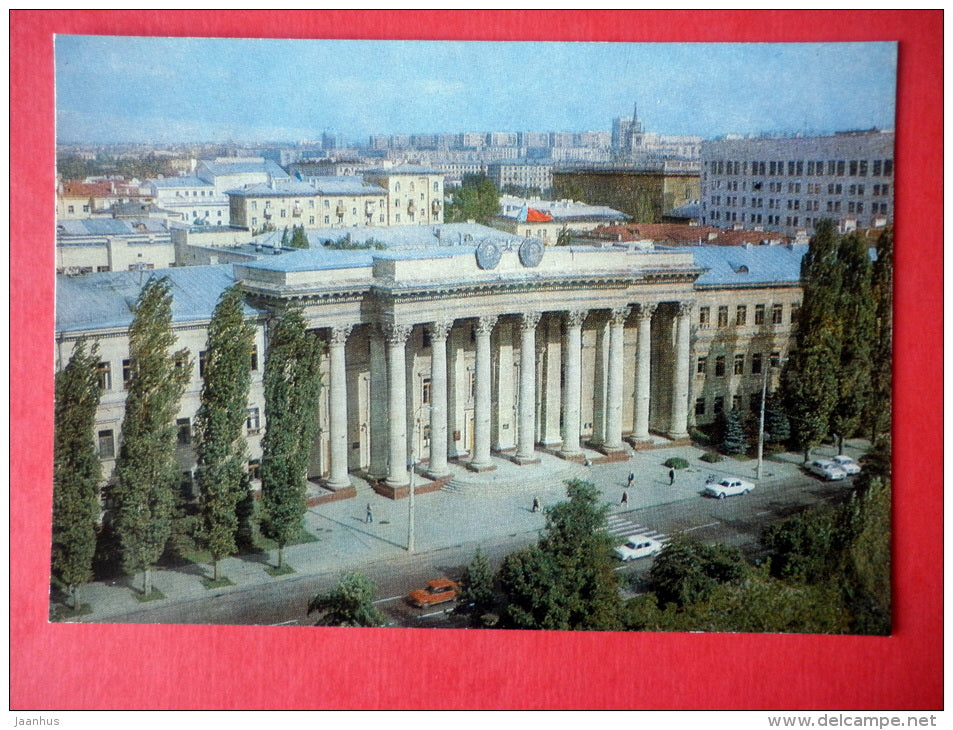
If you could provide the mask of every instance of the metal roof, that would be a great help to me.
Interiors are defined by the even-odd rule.
[[[153,233],[168,234],[168,229],[165,219],[144,217],[132,219],[98,218],[76,219],[62,219],[57,222],[57,235],[77,235],[81,236],[94,235],[138,235],[144,233]]]
[[[732,286],[759,285],[775,283],[796,283],[800,281],[801,260],[809,248],[806,244],[791,244],[758,246],[746,244],[739,246],[705,246],[674,249],[679,251],[692,253],[698,266],[708,270],[696,280],[696,286]]]

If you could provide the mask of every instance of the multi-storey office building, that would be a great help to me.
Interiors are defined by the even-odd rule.
[[[436,478],[447,474],[450,459],[476,470],[493,469],[494,457],[508,458],[531,469],[539,447],[579,460],[583,442],[610,454],[623,449],[623,438],[641,446],[655,439],[686,440],[691,423],[708,423],[721,408],[752,406],[770,369],[772,358],[784,358],[800,294],[797,277],[805,246],[654,249],[563,247],[545,250],[536,242],[485,228],[455,240],[451,235],[418,247],[354,251],[314,248],[216,266],[181,267],[153,273],[171,278],[176,346],[189,348],[197,367],[178,414],[184,483],[194,467],[189,431],[198,407],[208,323],[221,290],[239,280],[248,294],[248,316],[256,322],[256,353],[249,365],[255,377],[247,406],[246,431],[252,476],[261,455],[259,437],[265,427],[261,375],[270,313],[290,299],[302,304],[311,331],[326,342],[321,401],[309,475],[332,490],[349,490],[351,471],[367,476],[384,495],[403,496],[408,491],[408,458],[423,458],[423,471]],[[127,369],[130,307],[149,273],[129,272],[58,278],[57,302],[57,366],[64,366],[79,335],[100,341],[100,379],[105,391],[95,427],[108,478],[118,447]]]
[[[837,221],[841,230],[882,227],[892,222],[894,193],[894,132],[868,131],[820,137],[729,139],[706,142],[702,149],[702,223],[720,227],[760,227],[793,235],[800,230],[811,234],[818,221],[827,218]]]

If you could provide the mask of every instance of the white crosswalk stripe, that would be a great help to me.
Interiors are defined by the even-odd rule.
[[[665,535],[633,522],[622,515],[615,514],[608,516],[607,525],[607,530],[612,536],[627,538],[631,536],[639,536],[653,538],[664,545],[668,542],[669,538]]]

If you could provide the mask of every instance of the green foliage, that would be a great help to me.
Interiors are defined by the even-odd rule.
[[[280,244],[283,248],[288,246],[290,242],[289,230],[286,225],[283,230],[282,235],[280,240]]]
[[[113,175],[142,180],[157,178],[160,174],[168,177],[178,174],[172,165],[172,161],[167,159],[159,159],[149,155],[140,159],[118,158],[100,154],[93,160],[88,160],[78,157],[68,156],[57,158],[57,172],[62,176],[63,180],[83,180],[89,176]]]
[[[446,207],[445,214],[445,221],[449,223],[471,220],[481,224],[488,224],[491,219],[499,214],[499,192],[492,180],[484,174],[464,174],[461,187],[454,191],[452,198]]]
[[[556,245],[559,246],[564,246],[571,245],[572,241],[572,233],[565,224],[560,230],[557,236]]]
[[[784,444],[791,438],[791,427],[780,398],[776,393],[772,393],[767,396],[765,404],[765,439],[768,444]]]
[[[290,241],[290,246],[299,249],[307,249],[311,247],[303,224],[302,225],[293,227],[292,235]]]
[[[700,460],[709,463],[717,463],[723,461],[723,457],[715,452],[705,452],[700,458]]]
[[[387,249],[385,244],[372,238],[367,239],[363,241],[351,241],[349,237],[343,237],[333,242],[325,242],[323,247],[332,250],[367,250],[371,249],[380,250]]]
[[[567,484],[568,500],[546,509],[547,527],[538,544],[507,556],[498,575],[500,586],[507,600],[505,619],[510,627],[564,630],[616,630],[620,628],[622,604],[618,592],[618,581],[611,554],[612,539],[604,530],[608,507],[600,502],[600,494],[592,483],[572,479]]]
[[[176,459],[177,433],[175,421],[181,397],[190,376],[192,363],[185,349],[169,353],[176,340],[171,327],[171,284],[167,278],[152,278],[145,284],[135,307],[135,315],[129,330],[131,373],[125,405],[121,444],[114,475],[115,485],[112,491],[114,524],[120,543],[123,568],[128,572],[144,571],[144,593],[150,593],[149,570],[162,555],[171,531],[176,489],[180,481],[180,468]]]
[[[468,613],[475,617],[479,616],[489,611],[494,604],[493,575],[486,555],[478,548],[470,564],[465,570],[460,582],[461,588],[459,597],[460,611]]]
[[[98,358],[98,344],[87,347],[86,339],[76,341],[69,363],[56,375],[55,384],[53,499],[51,564],[53,577],[62,583],[72,595],[74,608],[78,607],[75,591],[77,586],[93,578],[92,564],[96,548],[96,528],[99,516],[98,496],[101,467],[94,437],[96,411],[100,400],[100,391],[96,370]]]
[[[891,627],[891,480],[880,475],[875,475],[870,478],[865,490],[857,492],[848,507],[855,527],[855,535],[845,555],[845,582],[846,600],[851,609],[853,619],[852,628],[857,633],[877,635],[889,635]]]
[[[689,467],[688,461],[680,457],[671,457],[664,462],[663,466],[673,469],[685,469]]]
[[[678,608],[705,599],[715,586],[722,583],[739,581],[746,575],[747,567],[739,550],[722,545],[709,545],[693,542],[682,536],[674,536],[655,560],[650,572],[650,578],[660,607],[673,602]]]
[[[271,329],[270,348],[266,359],[264,378],[266,429],[262,442],[263,454],[261,468],[263,503],[267,517],[265,525],[266,534],[278,544],[278,559],[280,568],[284,547],[298,533],[306,507],[306,471],[316,431],[316,416],[321,386],[320,363],[322,343],[306,330],[306,323],[301,308],[291,306],[281,311]]]
[[[373,604],[376,593],[376,586],[370,579],[360,573],[350,572],[343,575],[336,589],[328,593],[315,596],[308,606],[308,613],[319,612],[323,614],[316,625],[321,626],[364,627],[380,627],[386,624],[386,618]]]
[[[874,325],[871,352],[871,395],[865,418],[872,442],[877,440],[878,436],[890,432],[892,408],[892,314],[893,292],[893,228],[887,228],[879,237],[877,245],[877,256],[871,271],[871,296],[873,300]]]
[[[236,536],[238,528],[237,505],[248,492],[245,477],[246,446],[244,431],[251,378],[250,368],[255,327],[245,319],[243,311],[243,293],[237,283],[223,292],[213,313],[208,332],[208,344],[200,407],[195,419],[197,468],[205,545],[213,557],[214,580],[218,578],[218,560],[237,551]]]
[[[826,580],[838,567],[839,556],[847,538],[842,517],[839,511],[828,506],[809,510],[779,523],[766,527],[762,537],[762,544],[771,550],[770,571],[772,576],[789,581],[804,583],[815,583]]]
[[[734,408],[725,414],[724,435],[721,445],[722,452],[728,455],[737,455],[746,453],[749,446],[747,435],[745,431],[742,414],[738,409]]]

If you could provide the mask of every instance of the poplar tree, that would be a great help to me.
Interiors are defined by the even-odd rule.
[[[871,396],[866,420],[872,442],[876,442],[879,436],[890,431],[892,408],[892,340],[893,296],[893,228],[887,228],[881,234],[877,243],[877,255],[871,271],[871,294],[874,304],[874,332],[871,353]]]
[[[302,225],[293,227],[292,234],[290,241],[290,247],[301,249],[306,249],[310,247],[309,241],[305,231],[304,225]]]
[[[838,261],[838,238],[833,222],[826,219],[819,222],[801,266],[803,298],[799,314],[795,346],[782,373],[781,390],[795,444],[803,451],[805,461],[810,460],[810,452],[829,432],[830,417],[837,400],[838,372],[843,321],[840,314],[841,296],[841,268]]]
[[[267,535],[278,544],[278,568],[283,567],[283,548],[298,534],[306,507],[306,473],[316,431],[317,411],[321,386],[320,363],[322,343],[306,331],[306,323],[301,308],[291,306],[282,310],[272,326],[264,376],[266,429],[262,442],[261,476],[263,504],[267,517],[265,525]]]
[[[209,328],[200,407],[195,419],[197,467],[204,542],[212,556],[213,580],[219,580],[219,561],[237,551],[236,536],[238,528],[237,506],[243,497],[246,448],[243,430],[246,419],[251,376],[251,360],[255,329],[243,315],[243,296],[240,285],[236,284],[224,291],[213,313]]]
[[[119,539],[123,569],[131,573],[143,571],[143,593],[148,596],[152,591],[151,570],[162,555],[171,532],[176,487],[180,481],[180,469],[176,459],[177,433],[175,420],[192,365],[186,349],[169,353],[176,340],[171,327],[172,294],[170,280],[151,278],[143,288],[134,309],[134,318],[129,330],[130,376],[125,406],[121,443],[114,476],[114,526]]]
[[[98,496],[101,467],[94,436],[95,418],[101,392],[95,368],[98,360],[98,344],[87,347],[86,338],[80,338],[75,345],[69,362],[55,377],[53,506],[51,566],[54,578],[63,584],[70,596],[74,610],[78,608],[78,586],[89,581],[93,576],[92,566],[96,545],[96,528],[99,518],[99,503]]]

